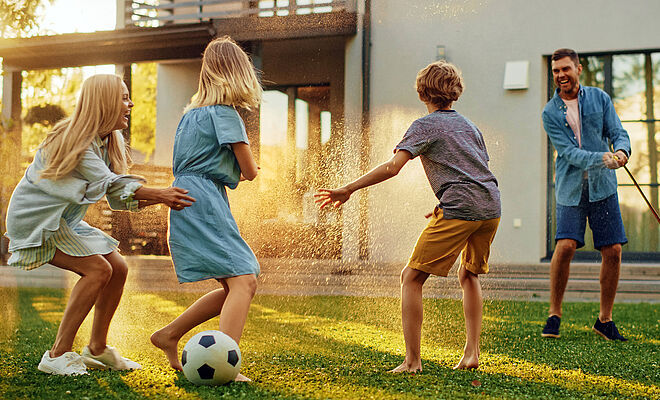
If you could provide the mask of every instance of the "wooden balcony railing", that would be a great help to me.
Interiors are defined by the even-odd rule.
[[[253,16],[257,18],[280,17],[296,15],[333,13],[331,12],[345,11],[354,12],[356,0],[196,0],[125,0],[125,26],[154,27],[177,23],[191,23],[209,21],[215,19],[235,18]]]

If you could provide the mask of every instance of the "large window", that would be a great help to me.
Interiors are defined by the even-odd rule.
[[[632,155],[627,166],[653,207],[658,211],[658,160],[660,121],[660,50],[589,54],[583,54],[580,61],[583,67],[581,78],[581,85],[600,87],[611,96],[617,113],[630,137],[632,149]],[[617,170],[618,194],[625,227],[629,242],[624,248],[624,259],[633,260],[660,260],[660,226],[625,170],[622,168]],[[554,160],[556,155],[550,143],[548,143],[548,160],[549,164],[548,189],[548,256],[554,249],[554,237],[556,229],[554,182]],[[576,258],[589,259],[599,257],[594,249],[591,234],[587,226],[586,246],[577,253]],[[548,97],[553,96],[555,88],[548,58]]]

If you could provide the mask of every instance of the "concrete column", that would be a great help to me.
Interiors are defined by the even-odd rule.
[[[15,124],[20,124],[20,118],[22,110],[21,95],[22,75],[20,70],[6,69],[3,74],[2,110],[3,119],[11,118]]]
[[[178,124],[183,114],[183,110],[197,90],[199,74],[201,67],[201,60],[172,63],[160,63],[157,69],[156,120],[156,127],[155,148],[153,160],[155,165],[164,166],[171,166],[175,133]]]
[[[358,31],[355,36],[347,40],[345,54],[344,89],[344,128],[343,141],[344,145],[343,176],[342,182],[350,182],[361,175],[361,159],[364,155],[361,148],[362,108],[362,40],[363,30],[360,16],[358,23]],[[361,196],[366,196],[367,189],[363,189],[354,195],[353,199],[342,206],[342,258],[346,261],[354,261],[360,259],[360,238],[361,234],[360,229],[360,212]]]
[[[321,147],[321,139],[320,108],[315,104],[309,102],[308,129],[308,143],[306,176],[311,177],[310,186],[314,188],[319,188],[319,176]]]
[[[253,155],[258,164],[260,161],[260,108],[258,107],[250,112],[239,110],[245,123],[247,133]],[[263,43],[259,42],[251,42],[248,48],[246,49],[257,73],[257,77],[261,80],[261,72],[263,68]]]
[[[12,191],[20,179],[22,171],[20,166],[22,141],[21,116],[22,107],[21,98],[22,75],[20,70],[6,69],[3,74],[2,107],[2,113],[0,121],[0,163],[1,172],[0,177],[0,265],[6,261],[7,255],[8,241],[3,235],[6,230],[5,223],[7,208]]]
[[[286,143],[286,171],[288,183],[292,185],[296,182],[296,124],[296,106],[295,108],[296,93],[297,89],[294,87],[289,87],[286,92],[288,97],[287,126]]]
[[[131,17],[132,13],[128,10],[127,5],[127,0],[116,0],[116,20],[115,29],[122,29],[126,27],[126,21]]]

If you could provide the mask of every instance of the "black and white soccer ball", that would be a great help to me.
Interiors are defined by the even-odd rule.
[[[240,369],[241,363],[241,354],[237,343],[230,337],[224,333],[216,330],[210,330],[201,332],[193,336],[185,345],[182,353],[182,362],[184,374],[189,381],[198,385],[221,385],[226,383],[235,379]]]

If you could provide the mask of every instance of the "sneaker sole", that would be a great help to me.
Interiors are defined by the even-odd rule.
[[[104,370],[109,369],[109,367],[103,363],[90,357],[82,356],[82,360],[84,364],[85,364],[87,368]]]
[[[592,327],[592,331],[594,332],[606,340],[612,340],[605,335],[594,327]]]
[[[544,337],[554,338],[558,338],[561,336],[558,334],[552,334],[546,333],[542,333],[541,336]]]
[[[38,370],[39,370],[45,373],[54,375],[67,376],[82,375],[89,374],[85,371],[86,372],[74,373],[66,374],[60,373],[60,371],[43,366],[40,363],[38,366]]]

